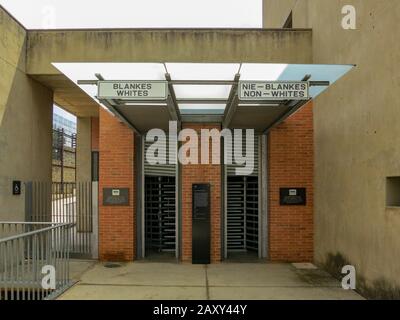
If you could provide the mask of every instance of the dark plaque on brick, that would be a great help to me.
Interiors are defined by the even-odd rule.
[[[306,188],[280,188],[280,205],[306,205]]]
[[[103,191],[103,205],[106,206],[128,206],[129,204],[129,189],[127,188],[104,188]]]

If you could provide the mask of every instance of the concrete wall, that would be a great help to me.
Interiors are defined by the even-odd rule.
[[[309,63],[311,59],[311,32],[307,30],[274,30],[246,29],[242,30],[228,29],[217,30],[197,29],[176,29],[174,30],[100,30],[30,31],[28,35],[28,58],[27,65],[28,73],[32,75],[56,75],[60,73],[50,64],[55,61],[60,62],[201,62],[270,62]]]
[[[0,7],[0,149],[0,220],[24,220],[24,187],[22,196],[12,196],[12,180],[20,180],[24,182],[32,180],[43,181],[51,181],[52,120],[52,107],[53,99],[51,91],[30,78],[25,73],[26,55],[26,31]]]
[[[308,23],[309,5],[308,7],[309,1],[307,0],[263,0],[263,28],[282,28],[288,17],[291,11],[293,16],[293,28],[308,28],[310,27]],[[320,1],[324,2],[325,0]]]
[[[400,208],[386,208],[385,203],[386,176],[400,176],[400,117],[398,97],[400,90],[400,34],[399,30],[400,2],[396,0],[375,1],[371,0],[334,1],[330,0],[298,0],[297,7],[308,7],[308,22],[293,21],[295,27],[313,27],[313,63],[355,63],[357,67],[316,100],[314,106],[315,142],[315,261],[337,271],[339,265],[348,262],[355,265],[359,276],[359,285],[365,294],[376,297],[400,297],[400,290],[393,287],[400,286]],[[357,13],[357,30],[344,30],[341,26],[341,7],[348,4],[354,5]],[[265,8],[265,26],[272,27],[279,19]],[[266,0],[264,4],[278,6],[285,1]]]
[[[295,5],[298,0],[282,0],[278,1],[274,0],[263,0],[263,28],[282,28],[290,12]]]

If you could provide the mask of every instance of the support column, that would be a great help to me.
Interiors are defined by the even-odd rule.
[[[130,261],[134,259],[136,250],[135,211],[135,196],[134,151],[134,134],[132,130],[119,121],[105,110],[100,109],[100,130],[99,141],[100,163],[99,194],[99,256],[100,260],[114,261]],[[129,201],[128,205],[109,206],[103,204],[103,192],[104,188],[129,188]]]
[[[269,255],[270,261],[301,262],[312,262],[313,258],[313,172],[314,168],[313,119],[312,103],[311,102],[270,132],[268,143],[268,199]],[[306,187],[306,206],[280,206],[279,192],[282,187]]]
[[[76,162],[76,182],[86,182],[91,181],[91,156],[92,142],[91,117],[77,117],[77,139]]]
[[[209,165],[195,164],[182,165],[182,260],[185,262],[192,262],[192,184],[197,183],[209,183],[211,186],[210,194],[211,198],[211,263],[221,262],[221,225],[222,221],[221,202],[221,165],[212,165],[211,160]],[[199,163],[200,161],[200,151],[201,143],[200,139],[201,129],[216,129],[221,130],[220,125],[212,124],[183,124],[183,129],[188,128],[197,131],[199,138],[198,144],[199,146]],[[210,157],[212,153],[211,148],[212,145],[210,141]]]

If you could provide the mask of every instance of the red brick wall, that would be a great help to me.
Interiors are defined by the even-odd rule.
[[[182,253],[182,260],[186,262],[191,262],[192,256],[192,183],[211,183],[211,188],[210,192],[211,196],[211,262],[215,263],[221,260],[221,187],[221,166],[212,164],[204,165],[182,165]],[[200,137],[200,129],[211,129],[215,128],[220,129],[219,125],[195,124],[184,124],[182,128],[191,128],[198,131]],[[199,140],[199,163],[200,161],[200,138]],[[211,149],[211,141],[210,146]],[[211,158],[211,150],[210,155]]]
[[[97,117],[92,117],[91,120],[91,147],[92,151],[98,151],[99,149],[99,118]]]
[[[269,254],[272,261],[308,262],[313,260],[313,153],[313,122],[312,103],[310,103],[279,126],[270,132],[268,144],[269,198]],[[307,187],[307,206],[279,206],[279,187]]]
[[[134,133],[127,127],[106,111],[100,108],[100,133],[99,138],[100,164],[99,169],[100,173],[99,190],[99,252],[100,260],[121,261],[129,261],[135,259],[135,218],[134,214],[135,210],[134,157]],[[103,196],[102,192],[103,188],[114,188],[130,188],[129,200],[129,206],[121,206],[115,207],[103,206]]]
[[[269,136],[268,151],[269,189],[268,193],[269,209],[269,253],[271,261],[312,261],[313,257],[313,128],[312,105],[311,103],[271,132]],[[101,260],[133,260],[135,256],[135,230],[134,135],[132,131],[105,111],[100,109],[99,144],[100,157],[99,228],[99,248]],[[191,262],[192,252],[191,244],[192,238],[192,183],[211,183],[211,220],[212,228],[211,259],[213,263],[221,261],[221,165],[202,165],[182,165],[182,261]],[[125,207],[108,207],[102,205],[102,191],[103,187],[130,187],[130,205]],[[307,206],[279,206],[279,187],[307,187]],[[221,128],[217,125],[197,124],[185,124],[183,128],[192,128],[200,133],[201,129]]]

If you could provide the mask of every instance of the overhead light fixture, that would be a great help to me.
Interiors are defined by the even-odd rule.
[[[154,106],[163,106],[167,107],[168,106],[164,103],[155,103],[139,102],[135,103],[129,102],[127,103],[120,104],[123,106],[147,106],[145,105]]]
[[[252,103],[246,104],[240,103],[242,104],[238,104],[238,106],[243,107],[251,106],[252,107],[277,107],[281,105],[282,104],[276,103],[262,104]]]
[[[201,109],[210,110],[224,110],[226,106],[226,104],[205,104],[201,105],[197,104],[179,104],[179,108],[181,109],[194,110],[203,110]]]

